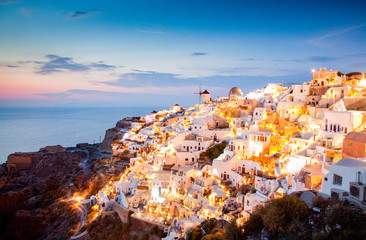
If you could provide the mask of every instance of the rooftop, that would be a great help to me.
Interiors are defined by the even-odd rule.
[[[366,143],[366,133],[362,132],[349,132],[345,137],[345,139],[350,140],[352,140],[358,142]]]
[[[357,159],[349,158],[346,158],[342,159],[334,165],[337,166],[348,167],[355,168],[359,168],[366,169],[366,161],[359,160]]]

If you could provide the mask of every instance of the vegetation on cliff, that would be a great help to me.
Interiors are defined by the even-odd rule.
[[[221,155],[228,144],[226,141],[224,141],[211,147],[205,151],[200,153],[200,159],[203,159],[207,158],[211,160],[215,159],[216,158]]]
[[[204,221],[199,225],[189,230],[187,234],[187,239],[192,240],[221,240],[225,239],[224,234],[225,234],[224,229],[224,221],[217,220],[212,218],[212,219]]]
[[[364,227],[366,223],[366,213],[356,207],[349,204],[319,197],[313,202],[313,206],[321,209],[317,211],[308,208],[306,203],[297,196],[286,195],[285,197],[271,200],[263,206],[259,206],[246,223],[240,227],[235,220],[222,226],[218,225],[219,221],[215,219],[204,222],[189,231],[187,235],[187,240],[205,240],[212,239],[219,240],[223,239],[228,240],[257,239],[305,239],[328,240],[332,239],[336,240],[347,239],[366,239],[366,230]]]
[[[129,239],[129,236],[130,224],[126,223],[126,224],[122,223],[120,219],[117,214],[118,213],[113,213],[113,214],[106,216],[103,217],[99,216],[96,220],[89,224],[87,228],[88,234],[89,235],[85,238],[88,240],[107,239],[105,240]]]

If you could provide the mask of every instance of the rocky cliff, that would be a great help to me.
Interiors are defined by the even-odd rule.
[[[132,122],[131,120],[123,119],[121,120],[120,120],[117,122],[115,127],[117,128],[121,128],[122,130],[122,128],[126,129],[131,128],[131,124]]]
[[[78,186],[82,186],[81,181],[88,181],[87,176],[90,176],[89,170],[85,164],[89,155],[87,151],[74,150],[72,151],[56,152],[16,153],[9,156],[6,165],[9,171],[3,170],[0,172],[7,175],[7,180],[4,186],[0,190],[0,239],[65,239],[69,231],[78,221],[78,217],[75,211],[65,202],[57,200],[66,197],[74,191]],[[62,150],[59,146],[47,150]]]
[[[123,135],[128,131],[126,129],[116,128],[117,127],[106,130],[106,133],[103,141],[100,145],[100,150],[103,152],[112,153],[112,150],[111,145],[113,141],[120,139],[122,139]]]

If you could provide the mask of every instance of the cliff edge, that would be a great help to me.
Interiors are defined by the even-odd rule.
[[[128,130],[115,127],[107,130],[106,131],[105,136],[103,141],[100,145],[100,149],[102,152],[111,153],[112,153],[112,149],[111,145],[113,141],[120,139],[122,139],[125,133],[127,133],[127,131]]]
[[[22,153],[15,153],[8,156],[8,160],[6,164],[6,169],[2,168],[0,177],[5,179],[0,190],[0,239],[65,239],[71,227],[79,221],[77,214],[66,202],[60,202],[58,199],[66,197],[80,185],[80,179],[86,181],[90,175],[88,167],[84,165],[90,155],[87,150],[83,150],[73,149],[69,151],[59,146],[47,147],[44,152]]]

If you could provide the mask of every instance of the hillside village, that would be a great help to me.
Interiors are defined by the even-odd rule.
[[[157,226],[167,234],[166,239],[174,239],[210,217],[229,221],[236,218],[238,222],[245,222],[256,207],[271,199],[280,198],[287,194],[298,194],[310,205],[313,198],[318,195],[351,202],[365,208],[366,194],[366,81],[363,74],[357,73],[344,74],[323,68],[318,71],[313,71],[313,80],[302,84],[296,84],[286,87],[282,84],[269,84],[263,88],[244,95],[241,89],[237,87],[231,88],[227,96],[212,99],[208,90],[200,92],[201,104],[185,109],[176,104],[169,110],[155,111],[145,116],[124,119],[125,133],[112,144],[113,155],[108,171],[125,170],[118,180],[111,182],[96,195],[91,197],[90,201],[101,206],[100,212],[116,211],[122,219],[126,220],[126,212],[130,210],[131,218]],[[129,164],[122,160],[121,156],[129,156]]]

